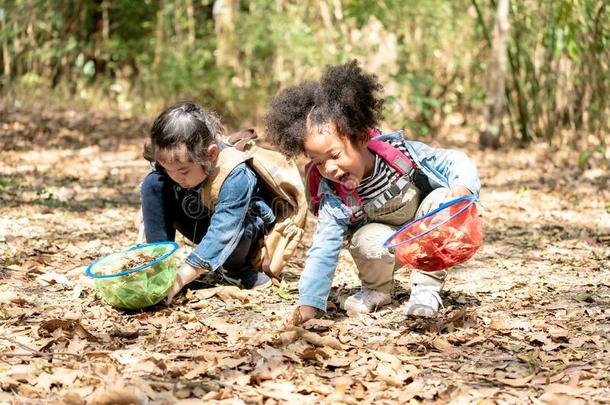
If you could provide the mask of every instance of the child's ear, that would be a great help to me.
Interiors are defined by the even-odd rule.
[[[219,148],[217,144],[211,144],[207,149],[207,157],[210,162],[215,162],[218,157],[219,153]]]

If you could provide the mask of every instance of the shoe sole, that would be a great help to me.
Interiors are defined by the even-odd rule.
[[[268,281],[264,283],[257,286],[254,286],[250,289],[253,290],[261,290],[266,289],[272,286],[272,284],[273,284],[271,279],[268,280]]]
[[[358,310],[360,309],[346,307],[346,303],[343,304],[342,309],[346,311],[349,311],[364,314],[376,312],[378,310],[391,303],[391,299],[390,301],[384,302],[377,305],[372,308],[372,309],[364,311]]]
[[[426,307],[415,307],[417,308],[410,309],[405,311],[406,315],[409,316],[428,318],[436,318],[438,313],[439,312],[434,312],[432,308]]]

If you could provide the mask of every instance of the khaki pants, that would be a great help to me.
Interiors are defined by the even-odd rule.
[[[349,250],[357,267],[359,276],[363,287],[391,293],[393,288],[393,275],[396,265],[395,255],[382,245],[398,228],[381,223],[371,222],[357,230],[351,238]],[[428,286],[438,292],[442,289],[447,272],[446,270],[435,272],[423,272],[414,270],[411,274],[411,287],[418,285]],[[449,189],[439,188],[431,192],[422,202],[417,210],[416,217],[420,217],[433,210],[448,200],[445,196]]]

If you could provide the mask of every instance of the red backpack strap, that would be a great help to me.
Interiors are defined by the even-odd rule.
[[[416,169],[417,167],[413,160],[398,149],[386,142],[374,139],[371,139],[367,146],[370,150],[381,156],[387,163],[402,175],[407,174],[412,169]]]
[[[311,162],[306,164],[305,169],[307,176],[307,187],[309,202],[309,208],[313,214],[317,216],[323,195],[319,193],[319,188],[322,177],[317,167]],[[358,218],[356,214],[362,209],[363,205],[362,201],[356,190],[347,190],[339,184],[331,182],[332,185],[343,203],[347,206],[351,213],[351,219],[353,223]]]
[[[308,162],[305,167],[305,172],[307,177],[306,181],[307,197],[309,201],[309,209],[314,215],[318,214],[320,204],[322,197],[319,193],[319,188],[321,176],[318,169],[312,162]]]
[[[380,129],[374,128],[369,128],[368,130],[369,138],[372,139],[382,135],[382,133]]]

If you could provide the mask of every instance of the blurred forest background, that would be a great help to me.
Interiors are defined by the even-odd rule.
[[[256,125],[269,102],[278,89],[318,75],[326,64],[341,63],[356,57],[366,69],[377,74],[386,88],[386,126],[405,129],[419,138],[434,137],[449,119],[477,130],[482,146],[524,146],[541,139],[561,147],[567,145],[579,149],[581,164],[596,155],[607,159],[608,133],[610,117],[610,7],[606,0],[428,0],[395,0],[375,1],[353,0],[215,0],[0,0],[1,86],[4,106],[50,105],[113,112],[122,116],[153,115],[163,106],[181,98],[192,98],[220,113],[229,126]]]

